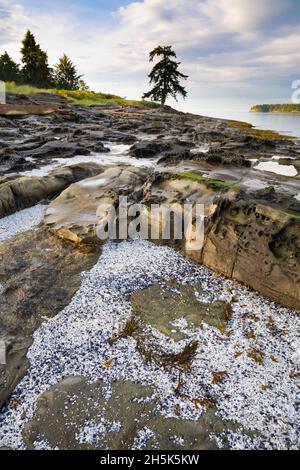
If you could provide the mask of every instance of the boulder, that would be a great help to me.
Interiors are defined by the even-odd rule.
[[[50,198],[58,194],[74,182],[79,180],[85,178],[101,173],[102,167],[95,164],[80,164],[72,166],[58,169],[47,176],[43,177],[17,177],[11,180],[0,182],[0,218],[23,208],[29,207],[44,199]]]
[[[23,155],[28,157],[40,159],[65,158],[71,158],[77,155],[89,155],[90,151],[86,147],[81,145],[78,143],[70,143],[55,141],[50,141],[37,148],[23,152],[22,153]]]
[[[130,153],[133,157],[138,158],[150,158],[155,157],[164,152],[172,150],[170,145],[171,144],[154,141],[150,141],[144,140],[146,141],[141,141],[133,145],[130,149]]]
[[[147,172],[142,169],[131,167],[116,166],[107,169],[98,176],[86,179],[80,182],[73,184],[51,203],[45,212],[44,223],[61,238],[70,240],[76,243],[92,241],[99,241],[96,233],[97,225],[101,218],[98,209],[101,204],[117,205],[119,195],[127,196],[129,200],[136,202],[135,193],[139,193],[141,187],[147,179]]]
[[[251,167],[251,162],[245,156],[241,154],[223,150],[212,150],[206,153],[199,152],[199,153],[193,155],[193,160],[197,160],[204,161],[210,164],[215,165],[237,166],[238,167]]]
[[[215,213],[207,227],[205,235],[205,241],[202,252],[198,260],[211,269],[247,285],[280,304],[288,306],[300,311],[300,266],[299,262],[300,250],[300,219],[294,218],[278,210],[255,202],[233,201],[229,203],[221,205],[219,210]]]

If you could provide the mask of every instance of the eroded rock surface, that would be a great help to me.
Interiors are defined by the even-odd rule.
[[[54,316],[67,304],[80,285],[81,281],[80,274],[83,270],[90,268],[99,256],[99,250],[75,249],[73,245],[50,235],[45,229],[27,232],[0,244],[0,281],[2,285],[0,319],[0,339],[7,343],[7,365],[0,365],[0,406],[3,404],[16,385],[25,374],[29,364],[25,354],[32,342],[32,335],[42,322]]]
[[[244,283],[279,303],[295,308],[300,310],[300,271],[299,256],[300,244],[299,240],[300,220],[287,212],[282,201],[269,203],[269,193],[261,194],[259,203],[251,194],[246,195],[233,185],[207,179],[188,173],[165,174],[153,178],[146,170],[124,169],[116,167],[105,171],[99,178],[95,177],[73,185],[64,192],[46,209],[45,222],[58,235],[78,243],[97,236],[97,227],[101,222],[101,215],[96,211],[101,204],[110,203],[116,204],[117,196],[126,194],[131,195],[128,204],[139,202],[149,205],[153,203],[167,203],[180,210],[184,202],[204,204],[206,217],[204,238],[199,247],[193,245],[193,241],[189,239],[181,240],[161,240],[181,250],[189,257],[228,277]],[[156,220],[150,220],[149,224],[156,225]],[[151,240],[150,225],[148,233]]]
[[[31,206],[43,200],[51,198],[57,195],[71,184],[76,181],[101,173],[102,167],[96,164],[81,164],[55,170],[48,176],[42,177],[21,176],[16,175],[9,178],[0,179],[0,218],[23,208]]]
[[[181,450],[183,446],[187,449],[217,449],[216,445],[209,437],[211,433],[220,433],[226,429],[235,429],[234,425],[224,422],[214,414],[214,409],[207,412],[200,421],[195,422],[187,420],[165,419],[159,416],[155,416],[153,412],[158,401],[151,399],[153,391],[150,387],[142,386],[129,381],[114,381],[110,399],[105,398],[105,391],[102,383],[88,384],[84,377],[74,377],[70,376],[53,386],[38,398],[37,410],[33,418],[24,428],[24,440],[28,449],[37,449],[40,443],[46,443],[51,448],[55,448],[71,450],[82,449],[110,449],[115,450],[141,448],[145,446],[149,449]]]

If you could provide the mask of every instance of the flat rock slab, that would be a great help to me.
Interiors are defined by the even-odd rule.
[[[81,283],[80,272],[90,268],[98,258],[100,250],[94,250],[90,252],[77,249],[71,244],[60,240],[52,236],[44,228],[37,231],[31,231],[1,243],[0,250],[0,281],[3,285],[1,293],[0,328],[1,332],[0,339],[7,342],[7,365],[0,365],[0,406],[3,404],[16,385],[27,371],[29,365],[26,356],[27,349],[32,343],[32,335],[44,320],[57,314],[69,302]]]
[[[149,387],[139,385],[129,381],[117,381],[113,383],[107,399],[104,382],[88,383],[84,377],[69,376],[51,387],[37,399],[37,409],[33,418],[25,425],[23,433],[24,441],[28,449],[37,449],[40,443],[53,449],[57,448],[70,450],[99,449],[119,450],[140,448],[172,450],[184,448],[188,450],[217,448],[215,443],[208,438],[211,433],[221,432],[229,428],[234,430],[233,424],[224,422],[216,416],[214,410],[210,410],[197,421],[182,420],[164,417],[155,413],[156,400],[152,398],[153,390]]]
[[[201,326],[202,321],[223,331],[225,330],[226,324],[230,317],[231,306],[226,302],[219,301],[211,303],[201,302],[197,299],[197,294],[202,291],[201,285],[191,286],[182,286],[172,283],[165,286],[158,284],[154,284],[146,289],[135,292],[131,298],[131,302],[134,315],[141,319],[145,325],[149,324],[154,328],[178,342],[186,337],[182,329],[176,327],[175,322],[183,319],[189,328],[193,326],[197,328]]]
[[[16,116],[39,115],[46,115],[54,113],[59,109],[55,106],[51,105],[26,105],[4,104],[0,104],[0,115],[5,116]]]

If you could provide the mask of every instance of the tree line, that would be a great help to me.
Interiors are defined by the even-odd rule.
[[[299,113],[300,111],[300,104],[297,104],[287,103],[285,104],[268,104],[256,105],[251,108],[251,112],[269,112],[288,113]]]
[[[82,75],[79,75],[76,67],[69,57],[65,54],[61,57],[56,65],[52,69],[49,65],[47,52],[43,51],[30,30],[28,30],[22,42],[22,46],[20,51],[22,56],[21,65],[17,64],[5,51],[0,57],[0,80],[7,82],[14,82],[17,84],[24,84],[33,86],[37,88],[53,88],[65,90],[78,90],[89,91],[89,88],[82,79]],[[180,84],[180,80],[185,80],[189,78],[178,70],[180,63],[176,61],[176,54],[171,46],[158,46],[149,53],[149,59],[152,63],[156,57],[159,59],[148,76],[152,85],[152,89],[143,95],[143,99],[149,99],[160,102],[161,106],[164,106],[168,96],[177,99],[177,95],[181,95],[184,99],[187,93],[184,87]]]
[[[24,84],[33,86],[39,88],[54,88],[68,90],[72,90],[87,89],[87,87],[79,74],[75,65],[69,57],[64,53],[58,62],[53,68],[49,66],[48,59],[48,54],[44,51],[36,41],[34,35],[28,29],[22,42],[21,53],[21,64],[16,63],[5,51],[0,57],[0,80],[7,82],[14,82],[17,84]]]

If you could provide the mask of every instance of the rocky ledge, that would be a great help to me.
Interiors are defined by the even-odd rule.
[[[240,360],[246,372],[255,375],[264,392],[273,377],[278,387],[288,379],[293,386],[294,374],[284,378],[294,338],[293,324],[300,309],[300,146],[296,140],[270,132],[256,130],[247,124],[182,113],[169,109],[73,106],[65,100],[54,95],[40,93],[30,97],[8,96],[8,107],[0,107],[0,257],[1,339],[7,346],[7,365],[0,367],[0,404],[4,405],[3,446],[17,448],[78,448],[97,448],[101,445],[140,449],[145,443],[178,449],[185,440],[188,448],[209,448],[213,446],[245,447],[292,446],[295,441],[295,415],[291,412],[284,439],[279,426],[272,438],[272,418],[264,435],[263,418],[257,414],[253,426],[239,413],[234,399],[226,403],[228,391],[235,386],[238,400],[247,395],[246,406],[251,407],[251,392],[238,372]],[[106,222],[107,214],[98,210],[101,203],[112,204],[117,209],[120,196],[126,196],[128,207],[139,202],[147,208],[154,204],[171,204],[176,215],[184,203],[205,205],[204,237],[198,248],[192,236],[180,240],[153,240],[158,247],[149,242],[105,244],[97,237],[97,227]],[[93,408],[86,417],[81,406],[76,408],[75,428],[55,436],[55,422],[70,395],[87,405],[99,391],[99,406],[103,407],[102,429]],[[154,399],[140,410],[138,405],[131,408],[129,421],[124,423],[123,409],[136,398],[140,404],[145,393]],[[111,413],[119,399],[121,381],[125,377],[124,407],[119,410],[118,420],[112,420]],[[214,351],[224,339],[226,358],[213,367]],[[194,368],[194,391],[208,383],[207,366],[212,379],[197,398],[187,383]],[[143,215],[151,226],[161,224],[147,214]],[[275,400],[277,388],[270,385],[270,403]],[[97,369],[94,353],[102,359],[101,371]],[[209,351],[198,349],[201,340],[209,345]],[[105,438],[98,440],[92,436],[103,429]],[[191,425],[188,419],[199,420],[200,428]],[[82,282],[80,274],[94,267]],[[241,438],[241,430],[232,422],[238,422],[246,433]],[[78,346],[81,356],[80,367],[75,352]],[[135,431],[131,424],[138,419],[141,423]],[[114,369],[113,364],[116,357],[123,361]],[[78,335],[79,323],[84,328],[83,336]],[[110,380],[102,374],[112,369]],[[171,432],[167,444],[164,428]],[[153,409],[168,418],[165,422]],[[238,346],[245,351],[245,363]],[[266,368],[265,376],[261,375],[263,362]],[[178,425],[176,413],[183,414]],[[46,419],[49,402],[51,417]],[[279,349],[281,356],[273,359]]]

